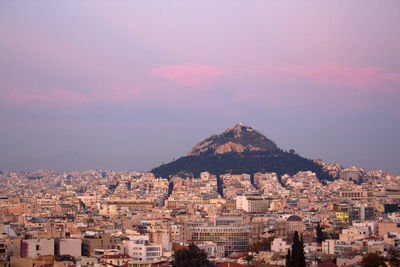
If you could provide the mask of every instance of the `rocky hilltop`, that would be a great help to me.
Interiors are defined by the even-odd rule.
[[[235,127],[229,128],[222,133],[217,135],[213,135],[197,144],[191,151],[187,156],[197,156],[203,154],[222,154],[232,152],[240,153],[244,152],[257,151],[272,152],[278,149],[277,145],[272,141],[267,138],[258,131],[248,126],[238,123]]]

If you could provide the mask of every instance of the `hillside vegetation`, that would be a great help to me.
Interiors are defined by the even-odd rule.
[[[219,175],[227,173],[238,174],[246,173],[251,174],[258,172],[275,172],[280,176],[284,174],[293,175],[299,171],[311,171],[315,172],[318,178],[322,181],[331,179],[328,173],[324,172],[320,165],[309,159],[304,158],[294,153],[285,152],[280,150],[273,153],[258,151],[238,153],[229,153],[214,155],[206,154],[195,156],[188,156],[182,157],[174,161],[160,166],[151,170],[156,177],[163,177],[167,178],[173,175],[183,171],[192,173],[194,177],[199,177],[201,172],[207,171],[213,174]]]

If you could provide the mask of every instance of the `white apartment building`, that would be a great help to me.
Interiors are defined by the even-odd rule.
[[[221,258],[225,256],[225,254],[224,247],[213,242],[209,241],[198,241],[193,243],[197,246],[198,246],[199,249],[204,251],[207,254],[208,258]]]
[[[123,240],[124,252],[127,255],[131,256],[133,262],[138,264],[143,263],[147,263],[159,261],[162,255],[162,244],[153,244],[149,242],[148,238],[133,238],[130,240]]]
[[[241,209],[249,213],[265,213],[268,209],[270,205],[271,200],[268,198],[263,197],[259,196],[249,196],[243,195],[241,196],[237,196],[236,199],[236,207],[237,209]]]
[[[275,238],[272,243],[271,246],[271,251],[279,253],[287,253],[288,249],[291,247],[287,242],[282,239],[284,238]]]
[[[329,239],[322,242],[322,252],[328,254],[332,254],[341,255],[343,254],[342,251],[349,250],[350,252],[353,242],[347,241],[342,241],[333,239]]]
[[[239,252],[246,251],[249,244],[250,231],[249,227],[231,226],[200,226],[198,227],[189,227],[189,231],[191,239],[192,240],[188,240],[195,243],[201,241],[211,241],[215,243],[219,246],[224,246],[225,255],[229,255],[233,252]]]

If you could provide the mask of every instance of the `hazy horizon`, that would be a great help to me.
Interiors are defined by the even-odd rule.
[[[319,1],[254,1],[250,2],[214,1],[148,1],[142,2],[114,1],[80,2],[60,0],[56,1],[4,1],[0,3],[0,33],[6,38],[0,38],[0,169],[11,171],[54,169],[59,171],[88,169],[145,171],[187,154],[194,145],[213,134],[218,134],[240,122],[260,131],[284,150],[294,149],[299,155],[332,163],[336,162],[347,167],[354,165],[369,170],[382,169],[400,176],[400,27],[400,1],[377,2],[367,0],[323,2]]]

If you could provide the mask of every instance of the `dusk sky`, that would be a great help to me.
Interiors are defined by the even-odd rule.
[[[304,157],[372,169],[382,169],[400,175],[400,1],[339,0],[333,1],[231,1],[74,1],[59,0],[55,1],[0,1],[0,169],[14,171],[41,169],[71,170],[82,169],[147,170],[187,154],[196,143],[239,122],[259,130],[284,150],[293,149]]]

